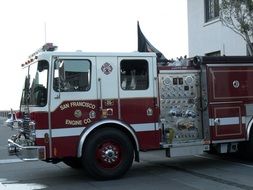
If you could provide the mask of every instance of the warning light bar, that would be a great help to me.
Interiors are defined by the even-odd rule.
[[[40,48],[28,57],[28,59],[25,63],[20,66],[23,67],[31,63],[35,60],[39,58],[38,57],[37,54],[41,52],[50,51],[55,51],[57,48],[57,46],[54,46],[53,43],[47,43],[45,44]]]
[[[37,55],[38,53],[46,51],[55,51],[57,48],[57,46],[54,46],[53,43],[47,43],[45,44],[35,52],[28,57],[31,58]]]

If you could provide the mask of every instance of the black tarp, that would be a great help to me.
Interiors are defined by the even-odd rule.
[[[142,32],[139,25],[139,22],[137,22],[138,36],[138,51],[141,52],[153,52],[157,54],[157,61],[160,62],[168,62],[168,59],[157,49],[149,42]]]

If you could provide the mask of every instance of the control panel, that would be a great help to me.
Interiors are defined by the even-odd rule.
[[[202,138],[201,120],[200,101],[200,80],[199,71],[193,70],[169,70],[163,72],[159,74],[159,81],[160,103],[161,119],[162,127],[166,141],[170,144],[183,142],[187,142],[201,138]]]

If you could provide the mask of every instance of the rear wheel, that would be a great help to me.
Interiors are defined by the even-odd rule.
[[[250,159],[253,159],[253,130],[251,130],[249,138],[249,142],[248,140],[247,145],[246,147],[247,149],[247,153]]]
[[[239,156],[240,156],[246,159],[253,159],[253,130],[251,130],[249,138],[249,141],[241,142],[239,145]]]
[[[128,171],[132,164],[134,155],[133,151],[133,147],[131,142],[128,137],[124,133],[119,130],[111,128],[104,128],[97,131],[89,137],[84,147],[82,161],[85,168],[88,173],[92,176],[98,179],[113,179],[118,178],[125,174]]]

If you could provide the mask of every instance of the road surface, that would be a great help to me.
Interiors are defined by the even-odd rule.
[[[135,163],[128,173],[121,179],[109,181],[97,181],[89,178],[83,170],[76,170],[69,167],[62,163],[54,165],[50,163],[46,163],[41,161],[31,162],[23,162],[15,157],[8,156],[7,151],[7,138],[15,132],[9,128],[0,124],[0,190],[11,190],[52,189],[67,190],[71,189],[100,190],[151,190],[204,190],[253,190],[253,162],[249,160],[244,160],[236,155],[214,155],[208,154],[179,158],[166,158],[164,152],[159,151],[147,152],[141,153],[141,163]]]

